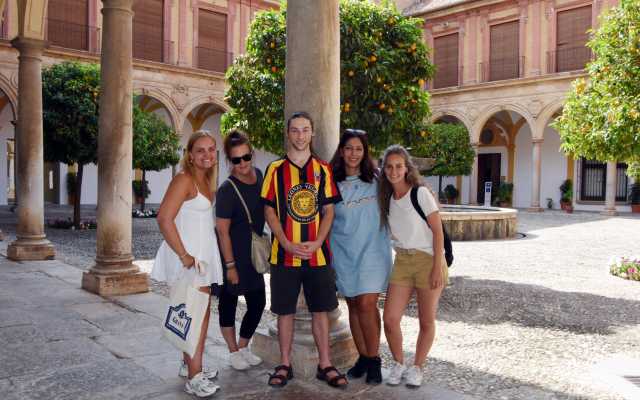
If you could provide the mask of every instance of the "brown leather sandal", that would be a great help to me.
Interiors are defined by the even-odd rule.
[[[345,375],[340,373],[334,366],[329,366],[325,368],[321,368],[318,364],[316,378],[323,381],[326,381],[328,385],[335,388],[344,389],[348,386],[348,381]],[[328,375],[331,371],[336,372],[337,375],[330,377]],[[344,383],[339,383],[340,380],[344,380]]]
[[[275,371],[273,374],[269,374],[269,378],[268,385],[274,387],[282,387],[286,385],[289,380],[293,379],[294,375],[293,374],[293,370],[291,366],[279,365],[275,367]],[[286,375],[279,374],[280,371],[286,371]],[[276,383],[272,381],[277,379]]]

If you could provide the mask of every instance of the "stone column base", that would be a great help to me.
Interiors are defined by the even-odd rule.
[[[608,210],[606,209],[600,212],[601,215],[610,216],[617,216],[618,214],[619,213],[615,210]]]
[[[144,293],[149,291],[149,278],[147,273],[140,272],[120,274],[105,275],[90,271],[83,273],[82,282],[82,288],[87,291],[103,296],[126,295],[140,293]]]
[[[528,210],[526,211],[531,212],[544,212],[544,209],[540,207],[531,207],[526,209]]]
[[[35,241],[18,239],[8,245],[7,252],[7,256],[10,260],[19,261],[28,261],[51,260],[55,259],[55,248],[47,239]]]
[[[291,360],[295,376],[297,377],[310,378],[315,377],[317,371],[318,359],[317,350],[312,338],[310,341],[305,338],[298,340],[298,336],[306,336],[298,332],[294,337],[294,342],[292,347]],[[266,329],[258,329],[254,335],[251,342],[251,348],[253,352],[267,362],[273,365],[278,365],[281,363],[279,343],[277,335],[270,335]],[[331,362],[343,373],[354,364],[358,356],[353,340],[350,335],[342,336],[330,341],[330,352]]]

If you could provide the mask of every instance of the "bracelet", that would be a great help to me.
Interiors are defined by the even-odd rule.
[[[179,256],[180,261],[181,260],[188,255],[190,254],[187,252],[186,251],[183,255]]]
[[[235,265],[235,261],[228,261],[230,262],[225,262],[225,266]]]

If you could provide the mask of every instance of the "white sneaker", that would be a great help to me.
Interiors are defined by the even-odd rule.
[[[253,353],[252,353],[248,347],[244,347],[246,348],[242,348],[238,351],[242,356],[247,363],[251,366],[256,366],[262,363],[263,360],[259,357]]]
[[[415,365],[409,367],[406,373],[406,387],[416,388],[421,386],[423,375],[422,369]]]
[[[187,381],[185,385],[185,392],[189,394],[193,394],[199,397],[206,397],[210,396],[214,394],[219,390],[219,386],[215,385],[205,377],[203,373],[199,373],[192,378],[192,379]]]
[[[216,379],[218,375],[218,370],[214,368],[210,370],[205,366],[203,365],[202,371],[201,372],[205,377],[206,378],[210,380]],[[182,360],[181,365],[179,371],[179,376],[184,378],[188,377],[188,368],[187,364],[183,361]]]
[[[387,379],[386,384],[392,386],[396,386],[400,384],[404,375],[406,371],[406,367],[402,364],[394,361],[393,365],[392,365],[390,373]]]
[[[237,370],[245,370],[250,368],[250,364],[246,361],[243,355],[240,351],[238,351],[230,353],[229,357],[229,361],[232,367]]]

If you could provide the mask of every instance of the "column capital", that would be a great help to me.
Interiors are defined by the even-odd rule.
[[[477,150],[480,144],[479,142],[470,142],[471,147],[475,148],[473,149],[476,150]]]
[[[544,142],[544,139],[542,138],[533,138],[532,141],[533,144],[540,144]]]
[[[133,0],[102,0],[103,5],[102,8],[105,9],[118,9],[124,11],[133,12],[132,10]]]
[[[38,57],[42,55],[44,49],[48,47],[48,42],[44,40],[19,36],[10,41],[11,45],[19,51],[21,56],[27,56]]]

